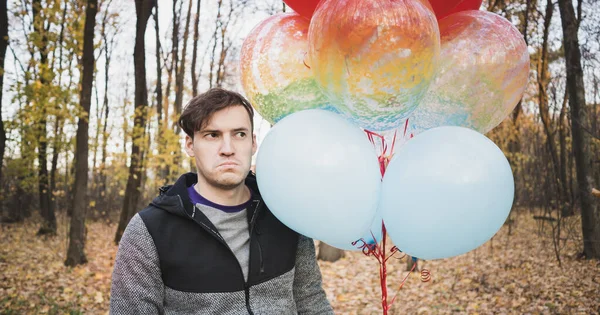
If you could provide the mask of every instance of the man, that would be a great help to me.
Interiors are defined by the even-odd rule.
[[[198,174],[188,173],[180,177],[174,185],[161,188],[159,196],[145,209],[132,218],[121,239],[113,273],[111,293],[111,314],[160,314],[164,313],[209,314],[333,314],[321,285],[321,274],[316,261],[313,241],[292,231],[276,219],[266,206],[259,193],[255,177],[250,171],[251,157],[257,151],[256,138],[253,134],[253,109],[240,94],[222,89],[212,89],[191,100],[180,117],[179,124],[186,134],[185,150],[195,161]]]

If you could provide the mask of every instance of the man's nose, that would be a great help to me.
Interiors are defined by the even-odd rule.
[[[224,136],[221,145],[220,150],[220,154],[223,155],[229,156],[234,154],[234,150],[232,140],[230,136]]]

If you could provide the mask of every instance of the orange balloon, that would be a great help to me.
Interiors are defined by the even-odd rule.
[[[372,130],[387,130],[397,127],[417,106],[425,93],[435,73],[440,45],[437,21],[427,0],[322,0],[312,18],[309,30],[309,63],[317,81],[339,111],[362,127]]]

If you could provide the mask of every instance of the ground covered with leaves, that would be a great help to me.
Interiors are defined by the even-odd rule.
[[[567,219],[562,227],[560,243],[553,242],[552,222],[533,219],[533,215],[528,212],[513,216],[511,230],[506,224],[492,240],[476,250],[458,257],[435,261],[419,262],[419,267],[431,271],[431,281],[422,283],[420,272],[411,274],[400,291],[389,314],[446,314],[450,313],[491,314],[600,314],[600,266],[598,261],[577,259],[581,244],[580,225],[577,217]],[[116,225],[99,222],[89,223],[86,250],[89,263],[73,268],[64,266],[67,241],[66,220],[59,219],[59,234],[54,237],[37,237],[36,233],[39,226],[33,218],[23,224],[0,224],[0,314],[104,314],[108,313],[111,274],[117,247],[113,242]],[[380,287],[377,261],[358,252],[347,252],[346,257],[334,263],[320,262],[325,290],[337,314],[381,314]],[[407,274],[404,260],[390,259],[388,266],[388,285],[391,299],[401,281]],[[561,261],[557,261],[555,248],[559,249]]]

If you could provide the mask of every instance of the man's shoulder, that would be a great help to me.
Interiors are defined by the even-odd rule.
[[[163,217],[165,213],[165,211],[151,204],[146,207],[137,213],[144,222],[148,220],[154,220],[152,219]]]
[[[152,235],[153,230],[159,227],[163,227],[167,225],[181,223],[181,221],[188,221],[181,217],[170,212],[160,208],[152,204],[151,204],[137,213],[140,217]]]

